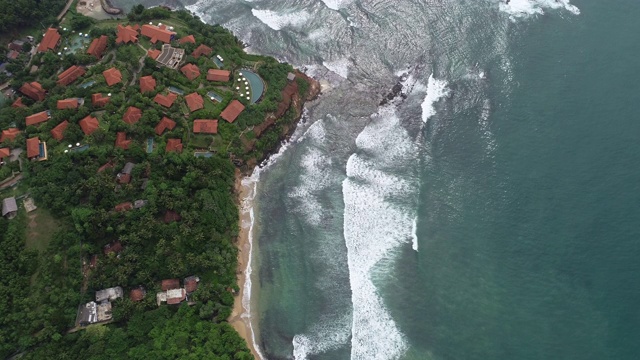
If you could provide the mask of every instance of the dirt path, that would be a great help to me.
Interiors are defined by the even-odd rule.
[[[73,4],[74,0],[69,0],[62,11],[57,17],[57,20],[60,21],[65,15],[68,11],[71,5]]]

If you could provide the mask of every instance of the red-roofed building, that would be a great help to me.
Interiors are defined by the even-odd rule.
[[[203,44],[201,44],[196,48],[192,54],[195,58],[198,58],[203,55],[208,56],[213,52],[213,49]]]
[[[192,81],[196,79],[200,75],[200,71],[198,67],[196,65],[192,64],[187,64],[181,68],[181,72],[190,80]]]
[[[168,305],[178,304],[185,300],[186,298],[186,290],[181,288],[182,289],[179,289],[167,291],[166,297],[166,301]]]
[[[92,55],[98,59],[101,59],[105,50],[107,46],[108,38],[106,35],[103,35],[98,38],[94,39],[90,45],[87,51],[87,54]]]
[[[25,118],[26,124],[26,126],[29,126],[39,124],[46,121],[51,118],[50,113],[49,111],[43,111],[38,113],[30,115]]]
[[[140,78],[140,89],[141,93],[154,91],[156,86],[156,81],[150,74],[149,76],[145,76]]]
[[[119,24],[117,27],[117,33],[116,44],[124,43],[125,44],[130,43],[134,43],[138,42],[138,32],[135,28],[128,25],[126,27]]]
[[[9,141],[14,141],[17,135],[20,134],[20,130],[16,128],[8,128],[10,129],[3,130],[0,136],[0,142]]]
[[[129,210],[133,209],[133,204],[130,202],[125,202],[115,206],[114,208],[116,212],[120,212],[129,211]]]
[[[117,253],[121,252],[124,248],[121,243],[120,241],[115,241],[115,242],[108,244],[103,247],[103,251],[105,255],[107,255],[111,253]]]
[[[122,74],[117,68],[113,67],[107,70],[106,70],[102,73],[108,86],[112,86],[122,81]]]
[[[6,158],[10,156],[11,152],[10,148],[6,147],[8,148],[0,148],[0,161],[2,161]]]
[[[139,121],[142,115],[142,111],[138,108],[131,106],[127,109],[127,110],[123,116],[123,121],[128,124],[132,125]]]
[[[220,116],[225,120],[230,123],[232,123],[236,120],[240,113],[242,113],[245,108],[243,104],[237,100],[233,100],[223,111]]]
[[[15,60],[19,56],[19,52],[14,50],[10,50],[7,54],[6,56],[8,59]]]
[[[171,107],[178,96],[174,93],[170,93],[167,95],[158,94],[154,97],[154,101],[159,104],[165,107],[169,108]]]
[[[209,69],[207,73],[207,80],[209,81],[222,82],[226,82],[230,81],[230,71],[227,70]]]
[[[172,210],[167,210],[164,215],[163,218],[164,223],[169,223],[179,221],[181,220],[181,216],[176,212]]]
[[[202,96],[197,93],[192,93],[190,94],[185,96],[184,98],[191,112],[204,108],[204,100]]]
[[[22,97],[18,97],[12,104],[11,106],[15,108],[26,108],[27,106],[22,103]]]
[[[162,291],[164,291],[176,289],[180,288],[179,280],[177,279],[164,279],[166,280],[162,280],[161,287]]]
[[[104,96],[100,93],[94,93],[96,94],[92,94],[92,105],[95,107],[102,107],[106,105],[110,100],[110,97],[106,96]]]
[[[215,134],[217,133],[218,125],[218,120],[202,119],[196,119],[195,121],[194,119],[193,132],[196,133],[200,133]]]
[[[51,134],[53,138],[59,141],[61,141],[64,137],[64,132],[67,128],[69,124],[70,123],[66,120],[65,120],[51,130]]]
[[[178,41],[180,45],[181,44],[190,43],[195,44],[196,42],[196,41],[193,35],[189,35],[182,38]]]
[[[115,146],[124,150],[127,150],[132,141],[133,140],[127,140],[126,137],[126,133],[124,132],[118,132],[116,138]]]
[[[57,46],[60,41],[61,37],[56,28],[48,28],[42,40],[37,49],[38,52],[44,52],[50,50],[54,50]]]
[[[40,156],[40,141],[38,137],[33,137],[35,138],[30,138],[26,140],[27,154],[27,158],[32,159]]]
[[[19,90],[22,93],[27,96],[36,101],[40,101],[44,100],[45,96],[45,91],[42,87],[38,82],[33,82],[29,83],[24,83]]]
[[[83,67],[74,65],[69,68],[58,75],[58,79],[57,84],[60,85],[65,86],[70,84],[86,73],[86,69]]]
[[[141,287],[137,287],[139,288],[132,289],[130,292],[130,297],[131,301],[137,302],[143,300],[146,294],[146,291]]]
[[[163,117],[156,127],[155,126],[155,131],[158,136],[162,135],[165,130],[170,130],[174,129],[176,125],[175,121],[172,120],[167,117]]]
[[[64,109],[77,109],[79,106],[79,102],[78,98],[67,98],[69,99],[58,100],[57,103],[57,109],[61,110]]]
[[[168,152],[176,152],[181,153],[183,149],[183,145],[181,141],[181,139],[168,139],[165,151]]]
[[[98,119],[90,115],[89,115],[81,120],[80,120],[79,124],[85,134],[85,135],[89,135],[94,132],[99,128],[99,123]]]
[[[163,26],[159,27],[147,24],[141,26],[141,34],[144,36],[149,37],[151,42],[155,44],[158,40],[164,43],[170,43],[173,39],[176,33],[168,30]]]
[[[197,290],[198,284],[200,280],[198,277],[194,276],[190,276],[184,279],[184,287],[187,293],[191,293]]]
[[[154,49],[149,49],[147,53],[148,56],[155,60],[160,56],[161,52],[160,50]]]

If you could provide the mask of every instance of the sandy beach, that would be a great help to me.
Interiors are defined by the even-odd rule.
[[[76,7],[77,12],[83,15],[94,18],[98,20],[111,19],[117,19],[123,16],[116,16],[106,13],[103,9],[101,5],[100,0],[83,0],[79,1]]]
[[[247,279],[247,265],[250,259],[251,249],[250,237],[252,228],[251,225],[251,214],[250,210],[251,202],[254,196],[254,183],[243,183],[244,176],[236,169],[235,191],[238,197],[239,203],[240,228],[237,246],[239,250],[238,257],[238,268],[237,272],[238,280],[239,292],[236,296],[232,313],[228,321],[246,342],[255,359],[264,359],[256,348],[253,339],[254,334],[251,326],[249,314],[243,304],[243,300],[245,296],[245,287]]]

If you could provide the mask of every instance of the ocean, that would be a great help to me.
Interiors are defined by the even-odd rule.
[[[256,186],[251,308],[260,352],[268,359],[484,359],[637,359],[640,353],[640,291],[636,280],[640,274],[640,172],[634,166],[640,162],[640,85],[637,68],[640,51],[640,9],[636,1],[536,0],[383,0],[203,0],[182,4],[208,22],[223,24],[249,45],[249,50],[287,61],[323,82],[325,88],[320,98],[310,105],[292,140],[254,176]]]

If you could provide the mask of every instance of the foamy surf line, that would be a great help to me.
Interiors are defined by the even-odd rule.
[[[575,15],[580,15],[580,9],[571,4],[569,0],[512,0],[507,3],[501,1],[499,5],[499,10],[509,14],[511,19],[522,18],[528,17],[534,15],[540,15],[544,14],[544,9],[563,9]]]

